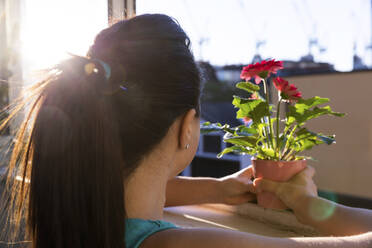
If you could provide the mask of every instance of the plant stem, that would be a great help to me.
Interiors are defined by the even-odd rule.
[[[291,158],[292,154],[294,151],[295,150],[290,150],[290,152],[282,159],[286,161],[290,158]]]
[[[290,151],[285,157],[284,160],[291,159],[289,158],[294,157],[296,160],[296,155],[301,151],[296,151],[293,149],[291,150]]]
[[[281,156],[280,153],[279,138],[280,132],[279,128],[280,120],[280,108],[282,100],[282,99],[279,95],[279,100],[277,108],[277,112],[276,129],[276,150],[275,152],[278,160]]]
[[[266,140],[265,147],[268,148],[269,148],[269,139],[267,127],[263,127],[263,134],[266,139],[263,140]],[[262,125],[263,124],[265,124],[265,120],[263,117],[261,120]]]
[[[286,125],[283,132],[285,134],[290,130],[291,126],[292,125],[287,126],[289,125]]]
[[[291,132],[290,133],[287,139],[287,141],[282,153],[284,155],[287,151],[289,147],[288,148],[290,140],[298,126],[299,125],[295,125]]]
[[[270,106],[269,101],[269,97],[267,89],[267,84],[265,79],[263,79],[264,88],[265,98],[266,96],[266,101],[268,105],[269,109],[269,113],[268,117],[269,121],[269,136],[268,134],[270,143],[272,149],[274,149],[273,140],[273,128],[271,120]]]
[[[291,150],[289,149],[286,150],[281,153],[281,158],[279,159],[284,160],[286,160],[284,158],[286,157]]]

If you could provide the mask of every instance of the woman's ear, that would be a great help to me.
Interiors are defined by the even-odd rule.
[[[181,121],[181,125],[179,136],[179,148],[182,149],[188,149],[193,142],[194,137],[195,133],[198,130],[195,130],[195,122],[197,117],[196,115],[196,111],[195,109],[191,109],[186,113]],[[199,125],[196,127],[199,128]]]

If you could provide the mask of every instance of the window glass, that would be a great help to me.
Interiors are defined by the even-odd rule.
[[[23,21],[22,28],[22,48],[23,64],[25,75],[25,81],[30,76],[27,74],[34,70],[49,67],[63,59],[68,57],[68,53],[80,55],[85,55],[95,36],[98,32],[107,26],[107,1],[95,0],[66,0],[62,1],[58,0],[25,0]]]

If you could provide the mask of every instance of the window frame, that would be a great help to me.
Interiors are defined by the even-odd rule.
[[[120,20],[129,18],[135,16],[136,12],[136,0],[108,0],[108,5],[107,3],[108,9],[108,19],[109,25],[113,24],[116,20]]]

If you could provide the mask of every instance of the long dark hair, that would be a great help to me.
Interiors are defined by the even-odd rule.
[[[32,103],[27,105],[29,110],[25,120],[17,136],[10,164],[8,180],[13,187],[13,207],[19,216],[26,208],[28,228],[34,247],[41,248],[48,247],[125,247],[124,230],[125,207],[124,196],[124,180],[136,167],[144,156],[150,152],[162,139],[175,119],[181,116],[194,107],[199,112],[200,81],[199,72],[190,49],[190,40],[177,22],[165,15],[153,14],[139,16],[119,22],[99,33],[89,51],[87,57],[74,56],[53,69],[48,78],[34,87],[28,97],[16,110],[26,106],[25,102]],[[22,179],[18,184],[11,180],[16,175],[21,175]]]

